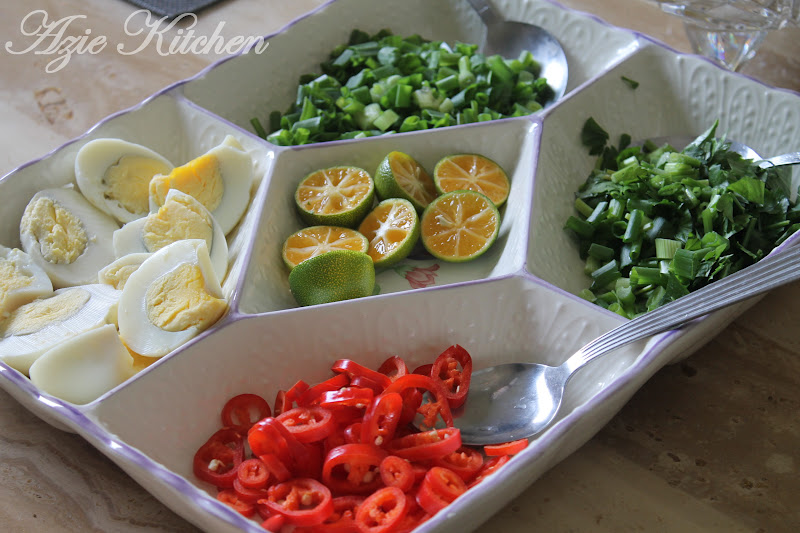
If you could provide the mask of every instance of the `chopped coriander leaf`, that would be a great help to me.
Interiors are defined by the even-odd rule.
[[[354,29],[348,42],[334,48],[328,60],[320,65],[322,73],[301,75],[295,100],[284,114],[273,110],[269,120],[270,134],[265,132],[261,121],[256,118],[251,122],[257,134],[278,145],[293,145],[353,138],[361,134],[372,135],[428,129],[502,118],[528,115],[541,109],[555,95],[545,79],[539,76],[541,68],[529,52],[523,52],[519,58],[506,59],[499,56],[485,56],[477,52],[477,44],[456,43],[451,46],[441,41],[428,41],[417,35],[402,37],[385,30],[373,35]]]
[[[598,155],[603,151],[609,138],[609,134],[591,117],[584,123],[581,134],[581,142],[590,149],[590,155]]]
[[[586,262],[584,270],[592,283],[580,296],[631,319],[756,262],[800,228],[800,205],[792,203],[786,169],[770,168],[764,169],[729,149],[729,143],[716,137],[717,122],[680,152],[671,146],[656,146],[651,142],[631,147],[629,135],[620,136],[620,148],[608,145],[609,134],[592,117],[585,122],[581,136],[591,155],[598,155],[597,164],[576,194],[575,213],[566,220],[565,227],[577,240],[579,253]]]

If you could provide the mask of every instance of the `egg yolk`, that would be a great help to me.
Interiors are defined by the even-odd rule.
[[[109,285],[118,290],[122,290],[127,282],[131,274],[137,270],[140,265],[121,265],[116,268],[111,268],[105,271],[102,283]]]
[[[9,294],[15,291],[32,285],[33,278],[21,271],[17,263],[13,261],[4,258],[0,258],[0,314],[2,314],[2,310],[5,309],[7,299]]]
[[[195,198],[212,213],[220,205],[224,192],[224,187],[218,158],[212,154],[206,154],[193,160],[182,166],[174,168],[169,175],[156,176],[150,181],[149,193],[159,207],[164,204],[169,189],[177,189]]]
[[[10,314],[8,318],[0,324],[0,337],[4,338],[9,336],[30,334],[39,331],[49,324],[64,321],[79,312],[90,298],[89,292],[82,289],[75,288],[47,298],[35,300],[18,308]]]
[[[176,195],[161,206],[157,212],[148,216],[143,227],[142,238],[146,248],[150,252],[154,252],[178,240],[187,239],[203,239],[210,250],[212,245],[212,220],[210,216],[200,203],[191,196]]]
[[[139,156],[123,156],[118,162],[107,169],[103,179],[105,185],[104,196],[107,200],[115,201],[128,212],[143,215],[149,211],[149,184],[154,175],[169,173],[170,168],[162,162],[151,158]]]
[[[173,332],[183,331],[194,326],[201,331],[206,329],[220,318],[228,308],[225,299],[216,298],[207,291],[205,282],[201,269],[196,265],[184,263],[157,279],[148,289],[145,296],[145,302],[148,318],[152,324],[163,330]]]
[[[27,206],[20,224],[22,231],[31,233],[39,244],[42,257],[48,262],[58,264],[71,264],[84,252],[88,244],[88,237],[81,221],[70,211],[51,199],[45,197],[41,197]]]

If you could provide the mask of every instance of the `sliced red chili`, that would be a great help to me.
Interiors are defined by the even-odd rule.
[[[335,391],[325,391],[320,397],[319,406],[325,408],[331,408],[354,407],[361,409],[366,408],[372,401],[375,394],[372,389],[364,387],[356,387],[351,385]]]
[[[479,471],[483,465],[484,461],[483,456],[478,450],[466,446],[462,446],[456,451],[434,460],[435,465],[447,468],[459,475],[465,482],[469,482]]]
[[[396,525],[394,533],[410,533],[416,529],[417,527],[430,518],[432,515],[426,512],[416,501],[416,492],[406,493],[407,499],[407,512],[401,522]]]
[[[286,522],[285,516],[278,514],[273,514],[275,515],[268,516],[261,524],[264,529],[271,532],[278,532],[282,529]],[[260,509],[264,507],[264,506],[258,508]]]
[[[451,470],[441,467],[433,467],[428,472],[423,480],[417,493],[416,500],[419,505],[429,513],[433,514],[441,510],[467,490],[466,484],[463,479]]]
[[[295,528],[293,533],[360,533],[359,529],[355,521],[355,516],[358,508],[364,500],[364,497],[353,495],[347,495],[333,498],[333,512],[323,523],[312,526],[299,527]]]
[[[244,516],[249,518],[255,514],[255,507],[252,503],[242,500],[233,489],[224,489],[217,493],[216,499],[226,504]]]
[[[405,494],[398,487],[385,487],[376,491],[365,500],[359,507],[356,516],[356,523],[362,533],[388,533],[393,531],[407,513],[407,503]]]
[[[465,349],[458,345],[453,345],[440,354],[434,362],[431,371],[432,378],[443,385],[450,408],[454,409],[463,405],[467,397],[473,367],[471,356]]]
[[[361,438],[363,422],[355,422],[349,425],[345,428],[343,433],[344,441],[342,444],[349,443],[357,443],[362,442]]]
[[[362,494],[371,492],[380,487],[382,483],[379,473],[379,465],[387,453],[382,449],[371,444],[359,443],[354,443],[343,445],[330,450],[324,461],[322,471],[322,480],[336,494]]]
[[[280,414],[297,406],[297,403],[300,397],[309,389],[309,385],[304,380],[299,380],[287,391],[279,390],[276,397],[273,413],[273,416],[277,417]]]
[[[335,430],[335,422],[332,414],[330,410],[319,407],[298,407],[280,414],[275,419],[283,424],[292,434],[297,440],[303,443],[317,442],[323,440]]]
[[[332,366],[332,371],[339,373],[344,373],[348,375],[352,378],[358,376],[363,376],[375,382],[384,390],[392,381],[385,375],[357,363],[349,359],[341,359],[334,362]]]
[[[269,471],[271,478],[278,482],[282,482],[290,479],[292,475],[285,462],[280,459],[277,455],[270,453],[259,456],[259,458],[264,464],[266,469]]]
[[[484,452],[487,456],[491,456],[514,455],[526,448],[529,442],[526,438],[494,445],[488,445],[484,446]]]
[[[417,374],[410,374],[400,377],[385,389],[384,393],[395,392],[402,394],[409,389],[422,389],[432,396],[431,401],[423,403],[415,410],[424,417],[421,426],[428,428],[435,427],[438,420],[440,417],[446,426],[452,427],[453,423],[453,417],[446,396],[446,394],[441,384],[435,381],[430,377]]]
[[[248,443],[253,454],[259,457],[271,454],[275,456],[288,467],[291,463],[291,455],[286,441],[279,430],[274,423],[275,419],[270,417],[261,420],[252,426],[247,435]]]
[[[485,462],[483,466],[474,479],[469,483],[468,488],[471,488],[483,481],[487,477],[493,474],[510,460],[511,456],[507,455],[503,456],[497,456],[492,458]]]
[[[267,456],[274,455],[293,476],[312,477],[321,469],[321,450],[313,448],[313,444],[303,444],[296,437],[282,422],[271,416],[260,421],[253,426],[248,434],[248,441],[254,454],[267,463]],[[274,472],[276,479],[281,479],[282,473]],[[268,462],[268,467],[273,474],[271,466]],[[290,414],[291,410],[283,415]],[[276,466],[278,470],[283,470]]]
[[[258,489],[244,487],[238,478],[233,481],[233,488],[240,500],[248,503],[255,504],[261,499],[266,498],[268,494],[266,488],[256,488]]]
[[[262,397],[255,394],[240,394],[227,401],[221,412],[221,419],[223,427],[232,427],[242,434],[246,434],[249,429],[255,422],[271,415],[271,410],[269,404]]]
[[[202,480],[211,483],[220,488],[231,488],[236,477],[238,467],[244,459],[244,443],[242,435],[232,428],[223,428],[212,435],[197,451],[193,459],[193,470],[195,475]]]
[[[415,476],[413,468],[410,462],[400,457],[393,455],[389,455],[383,459],[380,465],[380,472],[381,478],[386,486],[394,486],[405,492],[411,489],[415,483]]]
[[[444,457],[461,447],[461,440],[460,431],[456,428],[443,428],[408,435],[394,440],[389,443],[387,450],[390,453],[412,461],[424,461]]]
[[[423,462],[412,462],[412,469],[414,476],[414,485],[421,483],[428,471],[432,465],[428,460]]]
[[[425,375],[430,377],[431,375],[431,371],[433,367],[433,363],[427,363],[429,364],[425,364],[421,365],[414,369],[413,374]]]
[[[268,497],[258,502],[263,504],[272,512],[284,516],[287,524],[292,524],[300,526],[306,526],[320,524],[332,514],[333,506],[331,492],[327,487],[315,479],[305,478],[296,478],[271,486],[268,490]]]
[[[269,478],[269,471],[263,461],[258,458],[252,458],[244,461],[240,464],[237,470],[237,479],[244,487],[252,489],[259,489],[265,487]]]
[[[405,361],[398,356],[391,356],[382,363],[378,368],[378,372],[387,376],[393,381],[400,377],[409,373],[408,367]]]
[[[383,392],[383,388],[377,383],[370,379],[363,376],[356,376],[351,379],[350,385],[354,387],[359,387],[368,388],[372,390],[375,397]]]
[[[273,413],[275,417],[282,413],[294,407],[291,402],[287,399],[285,390],[279,390],[276,395],[276,397],[273,408]]]
[[[422,404],[423,396],[419,389],[413,388],[409,388],[402,392],[401,395],[403,399],[403,407],[400,419],[399,425],[404,426],[410,424],[415,418],[418,410]]]
[[[296,403],[300,406],[308,406],[317,405],[322,394],[329,391],[335,391],[347,386],[351,383],[348,374],[338,374],[330,378],[307,389],[297,398]]]
[[[376,397],[364,414],[361,430],[361,442],[374,444],[378,446],[385,446],[393,439],[402,414],[403,406],[403,399],[399,393],[389,392]]]

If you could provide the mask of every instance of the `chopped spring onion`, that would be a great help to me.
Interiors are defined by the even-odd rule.
[[[564,227],[577,238],[579,253],[586,262],[584,270],[591,279],[591,286],[580,293],[582,297],[626,317],[633,318],[756,262],[800,228],[800,205],[791,202],[791,174],[784,169],[771,168],[765,169],[729,150],[729,142],[715,137],[716,123],[682,151],[667,145],[659,147],[648,141],[641,146],[630,146],[630,136],[622,135],[617,148],[608,144],[609,134],[592,118],[585,122],[581,137],[591,155],[599,156],[594,169],[575,195],[575,214],[569,217]]]
[[[373,36],[354,29],[348,42],[335,48],[328,59],[320,65],[323,75],[309,74],[301,76],[295,100],[285,113],[271,112],[268,133],[257,117],[250,121],[256,134],[277,145],[293,145],[320,142],[403,131],[413,131],[530,114],[542,108],[554,95],[546,79],[539,77],[541,67],[527,50],[515,59],[505,59],[498,55],[485,56],[477,52],[477,45],[460,43],[451,46],[441,41],[428,41],[417,35],[401,38],[384,29]]]

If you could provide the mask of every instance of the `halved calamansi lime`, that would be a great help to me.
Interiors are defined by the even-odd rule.
[[[303,261],[329,251],[345,249],[366,253],[369,247],[369,243],[366,237],[357,231],[349,228],[333,226],[311,226],[300,230],[289,236],[284,243],[282,251],[282,258],[290,270]]]
[[[475,154],[457,154],[442,158],[436,165],[434,169],[434,181],[437,189],[441,194],[458,190],[470,190],[482,193],[491,199],[497,208],[502,205],[508,197],[510,189],[510,182],[504,170],[495,162],[483,156]]]
[[[383,199],[392,198],[402,198],[410,201],[419,213],[437,196],[435,184],[427,172],[417,161],[407,154],[397,151],[392,151],[380,163],[375,174],[375,185],[379,198]]]
[[[365,218],[359,226],[359,232],[363,234],[369,242],[369,248],[367,252],[372,258],[376,268],[386,267],[395,264],[408,256],[419,238],[419,219],[415,208],[410,201],[398,198],[391,198],[381,202]]]
[[[355,228],[371,208],[374,197],[374,183],[368,172],[358,167],[340,166],[314,171],[305,177],[298,186],[295,193],[295,200],[300,216],[307,225],[328,225]]]
[[[498,209],[489,198],[479,192],[459,190],[439,196],[427,207],[422,216],[420,226],[422,242],[426,250],[434,256],[442,260],[452,262],[465,262],[476,258],[483,254],[496,240],[500,226],[500,217]]]

